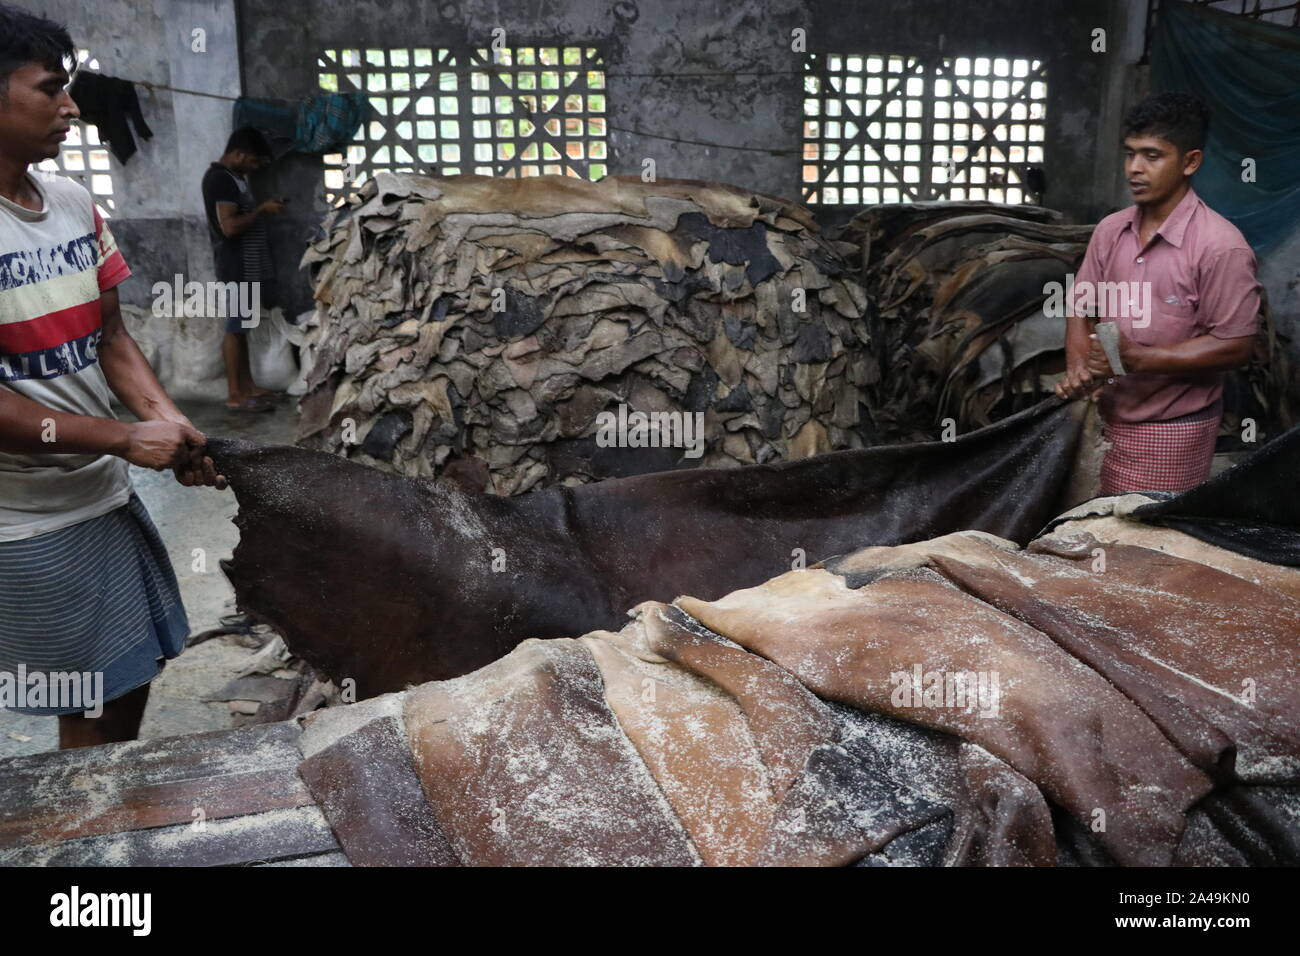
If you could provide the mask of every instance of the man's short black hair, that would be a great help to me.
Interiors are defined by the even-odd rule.
[[[1184,92],[1163,92],[1148,96],[1129,110],[1124,119],[1124,136],[1152,135],[1170,142],[1183,154],[1193,149],[1204,150],[1209,124],[1209,108],[1199,96]]]
[[[10,76],[18,69],[28,63],[37,62],[52,70],[63,69],[70,71],[76,60],[75,48],[65,27],[51,20],[8,4],[0,3],[0,96],[6,95]]]
[[[246,151],[256,156],[271,158],[272,150],[269,142],[262,132],[251,126],[245,126],[237,129],[232,132],[226,143],[225,152],[229,153],[238,150]]]

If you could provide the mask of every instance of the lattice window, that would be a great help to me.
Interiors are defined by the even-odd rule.
[[[115,209],[115,163],[107,147],[100,142],[97,126],[77,120],[72,122],[67,138],[61,145],[59,157],[42,161],[38,166],[38,170],[70,178],[79,183],[90,191],[103,218],[109,218]],[[99,62],[83,49],[77,49],[78,69],[100,70]]]
[[[805,78],[803,196],[813,204],[867,204],[939,199],[983,199],[1014,203],[1038,201],[1038,177],[1032,171],[1043,163],[1047,88],[1044,63],[1032,59],[810,54]]]
[[[327,200],[334,202],[380,170],[450,175],[465,172],[505,176],[530,176],[553,173],[600,180],[607,172],[606,94],[603,55],[594,47],[557,45],[504,48],[405,48],[325,50],[318,58],[320,88],[335,92],[366,91],[373,112],[345,153],[326,155],[325,186]]]

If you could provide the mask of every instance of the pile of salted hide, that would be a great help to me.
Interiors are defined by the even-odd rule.
[[[613,177],[594,183],[558,176],[511,179],[467,175],[439,178],[381,173],[325,223],[325,236],[308,250],[318,302],[314,365],[303,402],[299,443],[410,476],[440,475],[454,461],[454,473],[475,488],[513,495],[531,487],[698,465],[733,465],[789,459],[864,444],[858,433],[861,389],[879,370],[866,344],[863,295],[839,249],[822,239],[808,211],[786,201],[717,183]],[[625,437],[598,439],[602,411],[618,415],[623,405]],[[645,421],[626,413],[660,414],[644,435],[631,434]]]

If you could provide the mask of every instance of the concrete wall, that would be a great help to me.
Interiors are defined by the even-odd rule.
[[[1118,130],[1118,116],[1103,115],[1109,72],[1118,58],[1090,52],[1092,29],[1114,29],[1119,0],[985,0],[977,4],[935,0],[900,2],[849,0],[767,0],[725,4],[714,0],[547,0],[507,5],[491,0],[304,2],[287,5],[279,0],[239,0],[245,88],[250,95],[296,98],[316,85],[316,50],[338,46],[442,45],[450,41],[488,42],[494,27],[505,28],[508,43],[557,37],[603,42],[609,76],[610,170],[612,174],[638,174],[644,157],[654,157],[659,176],[724,180],[795,199],[799,193],[803,55],[791,51],[791,30],[806,29],[809,49],[826,51],[945,52],[952,54],[1030,56],[1050,61],[1045,203],[1086,221],[1108,210],[1114,170],[1100,168],[1095,154],[1100,129]],[[260,186],[266,195],[290,195],[292,211],[274,224],[279,261],[294,259],[324,212],[319,158],[293,155],[280,162]],[[307,306],[307,287],[299,275],[290,311]],[[674,141],[644,134],[750,147],[741,151]],[[716,77],[617,76],[650,73],[718,73]],[[830,208],[826,218],[834,222],[839,210]]]
[[[326,48],[487,42],[494,27],[503,27],[511,44],[560,37],[576,42],[599,41],[605,48],[608,73],[610,172],[637,174],[645,157],[654,157],[661,176],[724,180],[796,199],[800,193],[801,55],[790,51],[791,29],[805,29],[810,50],[1026,56],[1047,60],[1049,88],[1045,204],[1089,222],[1130,203],[1121,176],[1118,142],[1122,111],[1146,91],[1146,69],[1137,65],[1143,50],[1147,0],[751,0],[539,0],[510,4],[492,0],[112,0],[19,0],[68,23],[78,44],[91,48],[106,73],[214,92],[295,99],[316,89],[316,51]],[[122,288],[126,301],[148,306],[151,283],[179,272],[199,280],[211,278],[211,259],[198,188],[204,167],[219,154],[230,129],[230,102],[161,92],[141,92],[146,116],[157,134],[124,169],[115,166],[119,205],[113,226],[137,276]],[[296,264],[325,211],[320,157],[290,153],[253,182],[259,196],[290,196],[287,213],[270,223],[289,316],[311,307],[310,291]],[[1300,340],[1297,241],[1261,265],[1281,326]],[[207,29],[207,54],[190,52],[190,30]],[[828,225],[844,218],[845,207],[826,207],[818,214]],[[1106,52],[1092,52],[1093,30],[1106,29]],[[187,336],[188,348],[204,348],[206,329]],[[722,149],[662,137],[750,147]],[[652,76],[648,73],[715,73],[710,77]]]
[[[1084,220],[1108,210],[1114,172],[1096,159],[1099,128],[1118,129],[1118,117],[1106,113],[1111,57],[1090,52],[1092,29],[1114,29],[1119,0],[996,0],[963,6],[958,17],[950,0],[913,0],[904,6],[879,0],[767,0],[736,4],[690,0],[555,0],[506,5],[490,0],[364,0],[345,4],[324,0],[105,0],[21,0],[69,24],[77,43],[92,50],[107,74],[232,95],[244,88],[249,94],[294,99],[315,89],[317,49],[390,45],[396,36],[408,45],[487,40],[493,27],[504,27],[511,42],[558,37],[602,42],[607,52],[611,172],[638,173],[644,158],[653,156],[661,176],[725,180],[790,198],[799,196],[802,55],[791,51],[791,30],[804,28],[810,49],[832,51],[944,52],[1045,58],[1050,62],[1045,202]],[[179,273],[199,280],[211,278],[211,260],[197,185],[205,165],[219,154],[231,123],[229,102],[142,90],[143,110],[157,134],[125,168],[114,167],[119,206],[113,226],[137,276],[122,288],[125,301],[145,307],[153,281]],[[290,212],[270,223],[290,316],[310,307],[310,289],[296,268],[303,247],[325,212],[320,158],[291,154],[254,181],[258,194],[291,196]],[[207,54],[190,52],[190,30],[207,29]],[[716,73],[714,77],[618,76],[631,73]],[[740,145],[749,149],[722,149],[659,137]],[[833,222],[843,210],[829,206],[824,217]],[[242,51],[235,43],[236,12]]]

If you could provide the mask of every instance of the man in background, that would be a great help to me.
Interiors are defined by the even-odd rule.
[[[1204,102],[1191,94],[1170,92],[1150,96],[1131,109],[1124,121],[1125,173],[1135,205],[1104,218],[1094,232],[1075,281],[1075,303],[1066,321],[1066,375],[1056,394],[1069,399],[1097,389],[1106,437],[1111,444],[1102,464],[1101,494],[1159,490],[1178,493],[1209,478],[1222,412],[1223,372],[1246,364],[1251,357],[1260,304],[1255,255],[1237,228],[1199,199],[1190,182],[1201,165],[1210,114]],[[1131,295],[1129,300],[1150,302],[1149,315],[1125,307],[1118,316],[1101,315],[1081,305],[1079,297],[1102,283],[1124,283],[1131,289],[1149,288],[1149,296]],[[1121,333],[1119,355],[1126,374],[1116,377],[1094,331],[1094,319],[1115,321]]]
[[[153,522],[131,485],[127,462],[157,470],[171,467],[182,485],[225,485],[203,450],[206,439],[170,399],[123,323],[116,287],[131,273],[87,190],[67,178],[29,173],[29,165],[56,157],[79,110],[67,91],[75,50],[65,27],[0,3],[0,668],[11,688],[22,674],[38,674],[51,689],[56,675],[95,675],[103,713],[89,717],[88,687],[80,686],[81,706],[14,706],[25,714],[58,714],[61,748],[135,739],[153,678],[166,660],[179,655],[190,631],[170,560]],[[110,391],[141,421],[118,422],[110,406]]]
[[[261,303],[268,306],[275,301],[274,271],[269,252],[265,218],[280,213],[285,203],[277,200],[255,201],[247,177],[270,162],[272,153],[269,143],[261,133],[252,127],[243,127],[230,134],[222,157],[210,165],[203,178],[201,188],[213,248],[216,277],[219,282],[259,283]],[[252,378],[247,337],[248,327],[239,316],[227,317],[222,350],[228,385],[227,408],[238,411],[271,411],[277,393],[257,387]]]

